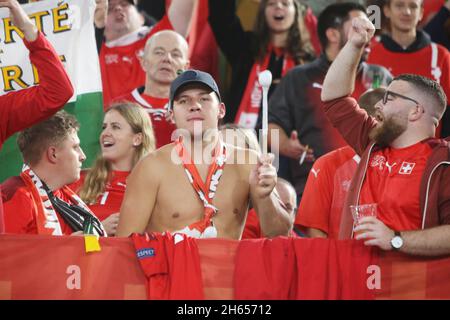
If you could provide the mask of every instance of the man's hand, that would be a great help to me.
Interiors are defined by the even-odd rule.
[[[371,21],[367,17],[357,17],[352,20],[352,26],[349,32],[348,41],[352,43],[356,48],[361,49],[367,45],[373,37],[375,32],[375,28]]]
[[[10,9],[10,16],[12,23],[20,29],[24,34],[26,40],[31,42],[36,40],[38,34],[38,30],[36,26],[32,22],[19,3],[15,0],[0,0],[0,7],[6,7]]]
[[[292,131],[290,136],[286,143],[283,144],[285,145],[280,146],[280,153],[284,155],[285,156],[295,159],[300,159],[300,158],[304,152],[307,152],[305,160],[308,161],[314,161],[314,157],[313,150],[314,149],[308,148],[304,145],[301,144],[298,138],[298,134],[296,130]]]
[[[251,190],[255,197],[261,199],[270,196],[277,182],[277,175],[276,168],[272,165],[274,158],[274,154],[269,154],[265,155],[261,155],[258,159],[257,165],[253,168],[251,172],[249,177],[250,185]]]
[[[102,221],[102,224],[108,236],[115,236],[117,229],[117,228],[119,221],[119,212],[112,214],[107,218]]]
[[[364,243],[367,246],[377,246],[384,250],[392,250],[391,241],[395,235],[394,231],[389,228],[382,222],[375,217],[362,217],[359,223],[354,229],[354,233],[360,233],[354,238],[357,240],[365,240]]]
[[[108,8],[108,0],[96,0],[96,7],[94,13],[94,23],[96,27],[100,29],[105,27],[106,23]]]

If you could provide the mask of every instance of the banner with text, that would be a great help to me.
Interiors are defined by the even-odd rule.
[[[75,115],[80,122],[81,126],[79,134],[82,147],[87,156],[87,161],[83,164],[88,167],[92,162],[99,149],[98,138],[100,132],[103,113],[101,87],[101,77],[95,38],[93,19],[95,7],[95,0],[47,0],[23,5],[24,9],[35,24],[45,35],[52,44],[59,55],[69,75],[75,90],[75,94],[65,106],[65,110]],[[23,35],[18,28],[13,25],[9,17],[9,10],[5,8],[0,8],[0,95],[11,91],[25,89],[39,83],[39,77],[35,68],[31,65],[28,55],[29,53],[22,41]],[[0,153],[0,182],[10,176],[18,174],[21,168],[22,160],[16,144],[16,136],[12,136],[4,145]]]

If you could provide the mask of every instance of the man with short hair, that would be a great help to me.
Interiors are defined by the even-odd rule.
[[[367,18],[361,17],[353,20],[349,40],[331,66],[325,79],[321,96],[325,104],[324,108],[328,118],[361,157],[361,161],[352,181],[341,221],[340,238],[351,238],[355,232],[357,240],[363,240],[365,245],[379,247],[384,250],[395,250],[414,255],[436,256],[450,253],[450,150],[448,141],[434,138],[437,126],[445,110],[447,103],[444,91],[438,83],[422,76],[407,74],[396,77],[388,87],[383,100],[377,103],[375,117],[369,117],[349,95],[353,91],[357,65],[364,49],[374,35],[375,27]],[[360,219],[357,226],[353,229],[353,221],[349,206],[366,204],[377,203],[377,217],[365,217]]]
[[[98,235],[106,235],[101,224],[89,209],[67,185],[79,179],[82,163],[86,158],[81,148],[77,133],[79,125],[75,117],[64,111],[59,111],[52,117],[20,132],[17,142],[23,157],[25,165],[21,175],[10,178],[2,184],[2,194],[4,205],[5,233],[57,235],[67,235],[83,232],[89,233],[93,232]]]
[[[141,63],[146,75],[145,86],[137,88],[128,94],[121,97],[117,98],[118,101],[123,100],[131,101],[140,105],[147,111],[152,121],[156,142],[156,147],[158,148],[171,142],[172,133],[176,128],[173,122],[167,118],[170,86],[172,82],[178,75],[178,73],[187,69],[189,65],[188,54],[188,45],[185,39],[179,34],[171,30],[164,30],[156,33],[150,37],[145,46],[144,52]]]
[[[11,20],[16,27],[23,32],[25,46],[30,50],[30,60],[39,72],[40,84],[23,90],[11,92],[4,95],[0,96],[0,150],[5,140],[15,133],[31,125],[49,117],[63,107],[73,94],[73,88],[69,78],[55,50],[33,23],[16,0],[5,0],[0,3],[0,8],[9,8]],[[1,197],[0,200],[0,235],[4,230]]]
[[[195,70],[188,70],[181,74],[171,85],[169,109],[179,131],[179,137],[176,141],[157,150],[139,162],[129,177],[125,198],[122,204],[117,236],[127,236],[135,232],[181,232],[198,238],[217,237],[233,239],[240,239],[243,230],[250,198],[261,222],[262,231],[268,236],[287,235],[292,225],[291,220],[274,190],[277,179],[276,171],[272,164],[273,155],[264,155],[256,161],[256,152],[224,144],[220,138],[217,122],[225,116],[225,105],[221,102],[218,86],[209,74]],[[243,163],[238,163],[239,159],[244,159]]]
[[[450,94],[450,54],[446,48],[431,41],[429,35],[418,29],[418,25],[423,16],[423,10],[424,0],[386,0],[383,10],[389,22],[390,32],[381,36],[380,41],[373,46],[368,57],[368,62],[381,65],[387,68],[395,76],[406,73],[412,73],[424,76],[439,82],[448,97]],[[437,137],[445,137],[450,135],[450,112],[446,112],[441,125],[437,131]]]
[[[106,16],[105,29],[105,42],[102,46],[100,52],[100,64],[102,76],[104,105],[106,109],[113,100],[120,96],[127,94],[145,83],[145,74],[140,63],[140,59],[146,42],[156,32],[167,29],[176,31],[183,36],[187,35],[194,5],[196,0],[173,0],[172,3],[163,19],[155,25],[150,28],[143,25],[144,21],[137,9],[135,0],[100,0],[102,11],[96,13],[97,20],[102,20],[101,15]]]
[[[283,78],[269,101],[269,130],[279,132],[280,171],[279,175],[290,180],[296,189],[299,201],[302,196],[304,187],[314,159],[337,148],[347,145],[337,131],[328,122],[323,112],[320,94],[324,77],[330,65],[347,41],[347,34],[353,17],[366,16],[364,7],[356,3],[348,3],[337,3],[327,6],[318,18],[318,33],[323,51],[322,55],[311,63],[295,67]],[[389,72],[384,68],[377,66],[369,65],[362,61],[359,65],[357,82],[354,96],[357,97],[369,88],[387,84],[391,78]],[[304,152],[305,154],[304,161],[300,161]]]

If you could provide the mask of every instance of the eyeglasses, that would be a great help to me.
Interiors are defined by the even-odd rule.
[[[382,100],[383,104],[386,104],[388,101],[389,96],[397,97],[402,99],[411,101],[415,103],[417,105],[421,105],[417,101],[413,99],[403,95],[390,91],[386,90],[385,94],[384,95]]]

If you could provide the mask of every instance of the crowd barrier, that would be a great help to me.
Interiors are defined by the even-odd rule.
[[[123,238],[100,238],[101,252],[85,253],[84,239],[80,237],[61,237],[26,235],[0,235],[0,299],[65,299],[69,300],[92,299],[138,300],[147,298],[146,279],[135,254],[135,250],[131,239]],[[367,274],[367,284],[372,291],[374,299],[450,299],[450,257],[430,258],[410,257],[399,253],[372,251],[377,264],[365,266],[361,272]],[[234,280],[237,251],[243,242],[219,239],[197,240],[205,299],[213,300],[218,299],[226,300],[235,298]],[[305,265],[303,277],[303,282],[312,277],[310,286],[320,285],[339,290],[346,287],[346,283],[330,283],[344,278],[329,277],[333,261],[354,259],[348,256],[340,256],[337,245],[328,245],[331,240],[315,239],[294,239],[308,244],[301,254]],[[318,252],[316,244],[325,245],[328,251],[325,255],[333,258],[327,259],[322,266],[317,264],[317,257],[325,256],[323,252]],[[347,241],[346,246],[353,246],[358,250],[367,250],[357,241]],[[342,275],[351,270],[343,270],[341,266],[336,272]],[[315,297],[305,294],[299,296],[307,299]],[[340,296],[330,295],[331,300]]]

